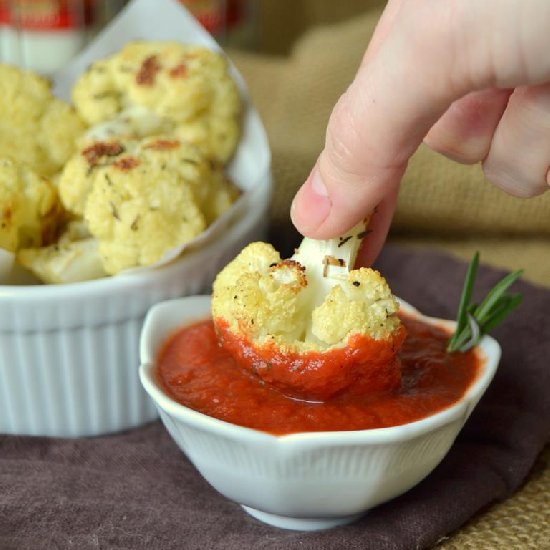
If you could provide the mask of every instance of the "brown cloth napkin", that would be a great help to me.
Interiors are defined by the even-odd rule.
[[[407,494],[373,510],[356,523],[328,531],[307,533],[280,530],[261,524],[211,488],[178,449],[159,422],[121,434],[90,439],[71,440],[5,436],[0,437],[0,549],[5,550],[66,549],[228,549],[311,550],[340,549],[390,550],[427,548],[457,528],[478,511],[507,496],[520,486],[550,435],[550,313],[550,291],[520,281],[516,287],[526,297],[520,309],[493,333],[503,346],[503,357],[496,377],[446,458],[432,475]],[[392,248],[386,250],[377,265],[388,279],[395,293],[432,316],[454,317],[466,267],[464,263],[437,252],[423,253]],[[478,290],[485,291],[503,274],[483,266],[478,276]],[[540,545],[528,548],[545,548],[549,534],[541,524]]]

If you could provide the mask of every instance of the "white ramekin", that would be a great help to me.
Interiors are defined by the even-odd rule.
[[[308,530],[325,529],[352,521],[369,509],[407,491],[428,475],[447,453],[466,420],[481,397],[495,374],[501,353],[498,343],[490,337],[484,337],[478,349],[483,359],[483,365],[477,378],[459,402],[443,411],[416,422],[389,428],[355,431],[304,433],[278,436],[234,425],[202,414],[179,404],[166,394],[155,375],[155,360],[160,346],[175,329],[196,320],[208,317],[210,313],[210,300],[208,296],[197,296],[156,304],[147,315],[141,338],[141,382],[159,410],[163,422],[174,440],[208,482],[223,495],[242,505],[246,511],[261,521],[287,529]],[[402,302],[403,310],[425,321],[453,327],[454,323],[426,317],[410,306]]]
[[[157,417],[156,410],[138,381],[139,337],[145,315],[151,306],[160,301],[181,296],[207,292],[217,272],[249,242],[264,237],[270,190],[269,171],[229,225],[220,230],[219,234],[203,247],[190,251],[175,261],[160,268],[130,275],[64,285],[18,286],[0,286],[0,433],[71,437],[104,434],[138,426]]]

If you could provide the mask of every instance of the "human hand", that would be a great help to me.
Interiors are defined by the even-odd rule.
[[[343,233],[376,208],[371,224],[372,231],[361,263],[367,265],[373,261],[383,245],[395,208],[400,181],[409,159],[423,140],[433,149],[463,163],[482,162],[486,177],[509,194],[528,198],[548,190],[550,154],[550,1],[541,0],[389,0],[354,80],[335,106],[328,125],[325,146],[309,178],[297,193],[291,211],[292,220],[300,232],[314,238],[329,238]]]

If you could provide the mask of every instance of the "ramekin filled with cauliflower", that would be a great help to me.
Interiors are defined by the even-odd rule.
[[[73,103],[53,97],[50,82],[29,72],[0,64],[0,325],[0,423],[1,433],[65,436],[97,435],[136,426],[156,418],[157,412],[140,385],[137,372],[139,331],[148,308],[162,300],[207,291],[220,268],[249,242],[264,235],[270,190],[270,156],[266,136],[258,115],[247,100],[243,84],[237,83],[227,60],[212,41],[211,48],[176,42],[140,41],[126,44],[117,52],[97,60],[67,84],[72,86]],[[120,17],[130,16],[134,6],[130,6]],[[68,99],[68,86],[60,92]]]
[[[53,181],[57,213],[50,222],[42,215],[43,226],[51,225],[50,238],[26,239],[2,247],[16,254],[16,261],[45,283],[63,284],[99,278],[172,260],[192,241],[226,213],[242,192],[226,174],[226,167],[234,154],[241,134],[242,100],[224,55],[206,48],[171,42],[136,41],[129,43],[118,52],[91,65],[77,80],[72,91],[74,107],[54,97],[47,82],[38,75],[0,64],[0,75],[6,95],[0,99],[0,109],[8,114],[6,121],[18,129],[10,141],[7,127],[0,125],[0,159],[20,163],[24,170],[31,169],[51,187]],[[0,222],[13,233],[14,224],[26,224],[23,217],[33,209],[33,183],[20,176],[18,185],[24,197],[19,199],[14,215],[0,213]]]

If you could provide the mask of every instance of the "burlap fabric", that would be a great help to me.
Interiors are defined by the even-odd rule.
[[[378,19],[383,2],[344,0],[337,2],[314,0],[260,1],[259,16],[260,33],[256,45],[262,54],[232,50],[231,56],[247,80],[254,100],[266,124],[272,149],[276,189],[272,209],[272,239],[287,253],[299,238],[289,223],[288,209],[295,190],[303,182],[323,145],[326,122],[334,104],[351,80]],[[550,194],[523,201],[508,196],[486,182],[479,166],[460,166],[422,147],[413,158],[405,175],[390,240],[410,247],[443,249],[468,260],[479,249],[484,262],[508,269],[525,268],[525,279],[550,287]],[[486,510],[440,544],[442,550],[469,549],[550,549],[550,448],[541,456],[524,487],[509,499]]]

